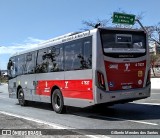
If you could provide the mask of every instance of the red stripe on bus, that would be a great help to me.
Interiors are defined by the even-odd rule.
[[[39,80],[36,88],[36,94],[39,95],[50,96],[51,94],[52,88],[55,86],[59,87],[59,88],[61,91],[63,96],[69,98],[75,98],[86,99],[93,100],[92,84],[92,80],[53,80],[55,81],[51,80]]]

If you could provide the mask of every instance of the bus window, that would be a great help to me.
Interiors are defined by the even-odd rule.
[[[38,51],[37,63],[36,68],[36,73],[44,73],[48,72],[48,67],[47,54],[47,48],[43,49],[42,49]]]
[[[140,57],[145,55],[147,46],[146,45],[146,34],[142,32],[136,32],[124,31],[126,32],[120,31],[111,31],[102,30],[101,33],[102,42],[103,46],[104,54],[107,56],[113,57],[117,58],[117,57],[121,58],[128,57],[133,58]]]
[[[47,55],[48,59],[48,71],[51,72],[63,71],[64,70],[63,67],[63,47],[58,45],[59,46],[54,46],[49,48],[48,51],[48,57]]]
[[[11,57],[13,58],[10,58],[7,66],[8,71],[8,75],[9,79],[11,79],[15,77],[16,76],[15,71],[15,57]]]
[[[79,70],[83,68],[82,64],[81,63],[81,57],[83,56],[82,53],[82,43],[77,41],[77,44],[75,41],[74,43],[70,43],[70,44],[65,46],[65,69],[66,71],[73,70]]]
[[[34,71],[35,63],[35,53],[33,52],[26,54],[26,72],[27,74],[31,74],[34,73],[35,69]]]
[[[26,73],[26,66],[25,55],[20,55],[17,57],[18,63],[18,71],[17,75],[22,75]]]

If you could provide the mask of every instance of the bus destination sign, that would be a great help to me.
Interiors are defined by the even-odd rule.
[[[135,19],[135,15],[129,14],[120,13],[114,12],[113,15],[113,19],[112,23],[126,24],[130,25],[134,25]]]

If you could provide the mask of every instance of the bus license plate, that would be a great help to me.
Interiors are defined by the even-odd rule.
[[[125,85],[127,86],[122,86],[122,89],[131,89],[133,87],[130,85]]]

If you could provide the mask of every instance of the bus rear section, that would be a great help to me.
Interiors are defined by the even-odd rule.
[[[148,49],[147,36],[144,31],[130,30],[126,29],[121,30],[115,29],[117,30],[105,29],[99,29],[99,33],[96,35],[101,39],[97,40],[96,64],[96,68],[95,75],[96,73],[95,85],[96,83],[95,90],[95,104],[106,103],[123,103],[145,98],[150,97],[150,69],[149,54]]]

